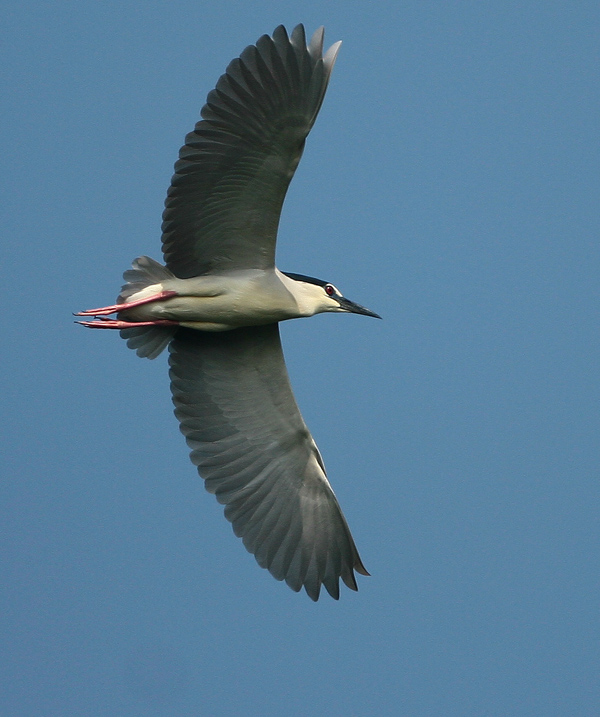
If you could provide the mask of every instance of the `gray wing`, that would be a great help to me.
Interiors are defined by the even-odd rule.
[[[210,492],[225,506],[225,515],[249,552],[254,554],[259,565],[297,592],[303,587],[313,600],[317,601],[322,583],[334,599],[339,599],[339,577],[353,590],[357,589],[354,571],[367,575],[340,507],[327,479],[320,454],[301,416],[290,387],[276,324],[217,333],[180,330],[170,345],[171,387],[176,414],[191,451],[191,457]]]
[[[281,208],[287,189],[301,156],[305,140],[320,108],[340,43],[335,43],[323,57],[323,27],[316,31],[307,48],[303,25],[298,25],[289,37],[282,25],[275,30],[272,38],[266,35],[231,62],[208,97],[195,130],[188,135],[180,153],[167,197],[163,217],[163,251],[167,267],[180,278],[187,278],[205,273],[250,268],[266,269],[274,265],[275,243]]]

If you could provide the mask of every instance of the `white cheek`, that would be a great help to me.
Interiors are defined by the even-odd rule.
[[[336,299],[332,297],[326,296],[323,301],[322,306],[324,311],[334,312],[340,310],[340,304]]]

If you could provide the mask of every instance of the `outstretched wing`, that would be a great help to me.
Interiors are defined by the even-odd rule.
[[[339,577],[353,590],[357,589],[354,571],[367,575],[340,507],[328,481],[320,454],[300,414],[290,386],[276,324],[217,333],[180,330],[170,345],[171,386],[176,415],[191,451],[191,459],[206,482],[206,487],[225,507],[225,515],[261,567],[268,569],[277,580],[284,580],[296,592],[303,587],[313,600],[317,601],[322,583],[334,599],[339,598]]]
[[[274,265],[275,243],[281,208],[287,189],[301,156],[305,140],[319,111],[340,44],[336,42],[323,57],[323,27],[316,31],[307,48],[303,26],[298,24],[289,38],[283,26],[278,27],[271,37],[265,35],[231,62],[208,97],[194,131],[188,135],[180,153],[167,197],[163,217],[163,251],[167,267],[180,278],[189,278],[203,273],[252,268],[266,269]]]

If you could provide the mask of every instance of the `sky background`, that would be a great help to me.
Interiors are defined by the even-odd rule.
[[[36,2],[4,0],[1,13],[3,307],[0,357],[3,405],[1,502],[0,713],[9,717],[404,715],[411,717],[600,715],[599,342],[599,4],[591,2],[269,1]],[[279,24],[326,27],[326,44],[344,41],[324,104],[284,206],[278,253],[280,269],[322,277],[385,318],[325,315],[282,326],[287,363],[299,405],[322,453],[370,578],[360,578],[357,595],[344,588],[339,603],[324,594],[318,604],[278,583],[248,555],[196,473],[172,412],[165,355],[153,362],[136,358],[115,332],[91,332],[73,324],[71,312],[112,303],[131,260],[143,253],[160,259],[160,213],[177,152],[208,94],[232,57]]]

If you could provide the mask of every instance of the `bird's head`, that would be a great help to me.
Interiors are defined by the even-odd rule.
[[[293,294],[303,315],[308,316],[324,312],[339,312],[360,314],[377,318],[381,318],[378,314],[344,297],[334,285],[328,282],[301,274],[281,272],[294,282],[289,287]]]

